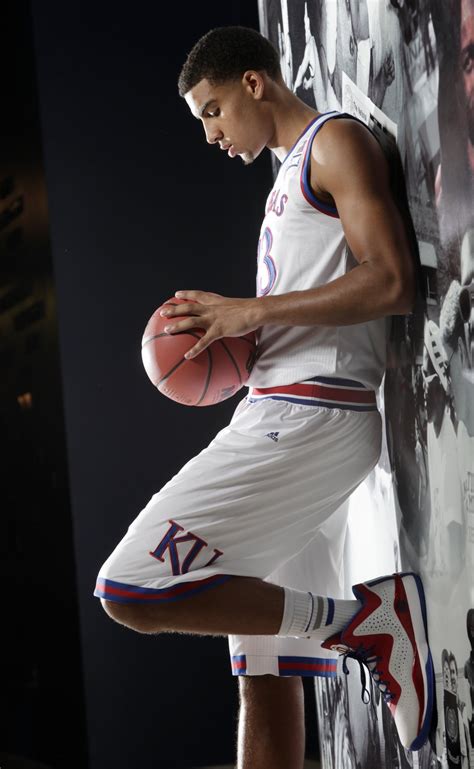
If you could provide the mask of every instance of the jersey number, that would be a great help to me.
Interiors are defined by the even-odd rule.
[[[273,236],[270,228],[266,227],[260,238],[258,246],[257,267],[257,296],[264,296],[270,292],[274,285],[276,280],[277,272],[274,260],[270,253],[273,242]]]

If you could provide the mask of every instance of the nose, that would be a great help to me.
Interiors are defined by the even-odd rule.
[[[223,132],[215,126],[211,126],[204,124],[204,129],[206,137],[206,140],[209,144],[213,144],[223,138]]]

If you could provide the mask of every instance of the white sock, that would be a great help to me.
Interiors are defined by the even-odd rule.
[[[362,605],[358,600],[350,600],[334,599],[315,595],[311,593],[283,587],[285,595],[283,618],[280,629],[276,635],[281,636],[304,637],[312,637],[324,640],[337,632],[341,631]]]

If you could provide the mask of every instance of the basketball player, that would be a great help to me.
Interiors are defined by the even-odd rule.
[[[161,311],[170,318],[168,333],[199,327],[206,332],[186,356],[192,359],[216,339],[258,331],[258,357],[251,374],[248,395],[239,402],[231,421],[200,454],[189,461],[146,505],[100,570],[95,593],[115,621],[143,633],[178,632],[230,635],[234,672],[242,677],[238,762],[240,769],[301,769],[305,758],[301,673],[335,675],[337,653],[354,658],[367,667],[390,707],[403,746],[417,750],[426,740],[431,720],[433,675],[427,639],[423,588],[417,575],[398,573],[353,586],[354,600],[338,599],[346,518],[344,503],[377,462],[381,443],[381,420],[374,396],[384,373],[387,317],[410,312],[415,298],[415,269],[404,223],[391,195],[387,162],[377,140],[364,124],[339,111],[320,114],[297,98],[282,80],[277,51],[258,31],[240,27],[214,29],[197,42],[182,69],[178,86],[194,117],[202,122],[207,141],[249,165],[268,147],[282,164],[266,205],[258,251],[257,297],[245,299],[192,290],[176,292],[188,301]],[[311,561],[307,556],[312,543],[319,543]]]

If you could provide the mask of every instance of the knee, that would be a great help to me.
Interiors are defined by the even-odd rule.
[[[150,611],[153,607],[149,607],[145,605],[128,603],[121,603],[100,598],[101,604],[107,615],[116,622],[136,631],[144,633],[156,633],[162,630],[158,614],[156,611]]]
[[[129,627],[133,624],[133,620],[136,619],[136,614],[130,604],[114,602],[103,598],[100,598],[101,605],[108,616],[118,623]]]

